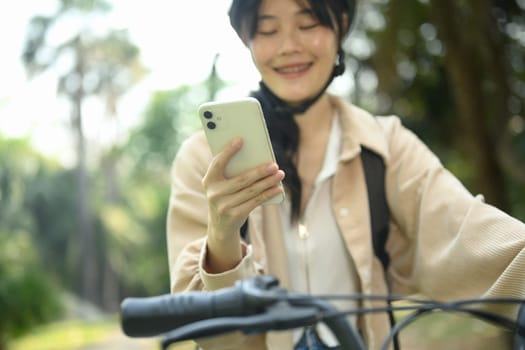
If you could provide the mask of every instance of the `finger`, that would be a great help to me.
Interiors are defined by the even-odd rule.
[[[283,180],[285,175],[282,170],[277,170],[276,172],[265,177],[255,182],[228,196],[228,200],[224,202],[230,207],[234,207],[247,204],[248,208],[246,210],[250,211],[259,204],[283,192],[281,181]]]
[[[271,187],[261,192],[241,205],[244,207],[250,212],[258,206],[267,201],[284,192],[284,190],[281,184],[276,185]]]
[[[263,179],[274,175],[278,173],[279,171],[278,165],[275,163],[266,163],[246,171],[234,177],[230,178],[225,181],[230,189],[231,193],[239,192],[246,188]]]
[[[209,170],[209,176],[214,179],[220,179],[224,178],[224,173],[227,165],[232,158],[242,147],[243,143],[243,139],[239,137],[240,138],[235,138],[229,143],[214,157],[210,165]]]
[[[211,222],[219,232],[236,232],[246,219],[250,212],[263,202],[270,199],[284,191],[282,187],[281,182],[284,177],[284,172],[280,170],[275,173],[266,177],[255,183],[237,192],[227,194],[216,187],[212,190],[208,192],[208,201],[210,205]],[[227,181],[222,181],[223,184]]]

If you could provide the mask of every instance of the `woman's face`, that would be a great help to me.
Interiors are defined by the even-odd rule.
[[[295,0],[262,0],[261,4],[256,32],[249,45],[253,60],[265,84],[279,97],[288,103],[295,104],[315,96],[324,86],[332,72],[336,59],[338,43],[334,31],[327,27],[322,25],[313,17],[309,8],[303,7]]]

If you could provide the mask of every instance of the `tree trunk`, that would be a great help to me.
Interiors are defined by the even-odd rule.
[[[89,189],[90,185],[86,162],[86,148],[82,118],[82,102],[84,98],[84,92],[82,86],[82,81],[84,74],[81,49],[77,45],[77,52],[78,58],[75,73],[80,82],[73,96],[73,105],[72,118],[74,131],[77,145],[76,149],[77,155],[77,186],[78,234],[80,254],[80,293],[83,298],[92,302],[96,302],[98,294],[97,271],[97,267],[98,263],[95,248],[95,234],[92,215],[90,210]]]
[[[493,106],[494,117],[490,126],[493,131],[495,137],[500,165],[505,169],[505,173],[507,174],[520,184],[525,185],[525,162],[520,158],[512,144],[512,135],[508,125],[512,117],[512,113],[508,106],[508,102],[511,98],[513,94],[511,86],[511,80],[512,72],[509,64],[510,60],[509,55],[506,49],[504,39],[502,34],[499,30],[495,19],[491,14],[491,9],[490,4],[485,1],[475,2],[474,3],[480,18],[485,20],[482,24],[484,31],[480,34],[486,41],[485,59],[493,84],[490,101]]]
[[[399,33],[402,18],[403,5],[403,1],[390,1],[388,5],[387,11],[384,16],[388,22],[387,26],[388,30],[382,31],[377,39],[378,48],[376,53],[372,57],[372,62],[377,73],[378,79],[378,91],[395,99],[398,96],[391,96],[394,91],[399,91],[400,78],[397,69],[397,58],[399,50],[399,41],[397,37]]]
[[[104,251],[103,263],[102,300],[104,308],[109,311],[117,311],[120,301],[120,287],[118,278],[112,266],[109,257],[110,252],[108,240],[109,240],[108,234],[105,235],[103,251]],[[121,195],[118,184],[118,175],[116,169],[117,157],[110,152],[102,161],[102,168],[105,186],[105,199],[106,203],[117,205],[121,202]]]
[[[120,288],[118,278],[115,273],[112,267],[108,258],[107,257],[104,259],[103,282],[103,294],[102,296],[103,306],[105,310],[112,312],[118,311],[120,300]]]
[[[472,39],[468,34],[484,32],[483,28],[471,28],[461,17],[462,10],[458,6],[468,6],[468,4],[459,5],[453,0],[431,0],[431,5],[440,37],[446,49],[446,67],[449,75],[461,125],[462,134],[461,139],[475,165],[478,188],[485,196],[486,201],[504,210],[509,210],[506,195],[504,177],[497,158],[497,145],[489,129],[487,113],[484,103],[488,97],[482,92],[483,71],[489,67],[478,68],[481,63],[479,53],[475,48],[481,43],[472,43]],[[483,15],[479,13],[469,13],[473,17]],[[482,18],[478,23],[487,23]],[[473,0],[484,2],[486,0]]]

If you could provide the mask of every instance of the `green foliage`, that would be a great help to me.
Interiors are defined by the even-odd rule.
[[[107,1],[103,0],[60,0],[61,6],[60,5],[61,11],[68,11],[72,10],[76,11],[80,11],[88,13],[93,11],[102,12],[106,12],[111,9],[111,5]]]
[[[0,200],[2,204],[0,210],[0,309],[3,315],[0,319],[0,343],[24,332],[34,325],[56,317],[61,312],[61,306],[57,296],[57,288],[48,274],[42,267],[44,265],[33,240],[32,234],[35,225],[31,211],[26,206],[26,193],[28,185],[42,159],[34,152],[30,148],[26,140],[5,140],[0,137]]]
[[[522,193],[525,181],[525,149],[520,142],[525,136],[523,124],[525,107],[525,55],[517,31],[525,22],[522,9],[514,2],[495,2],[432,0],[390,1],[374,0],[362,5],[361,20],[349,41],[349,58],[357,82],[352,101],[378,114],[395,114],[427,144],[453,173],[458,176],[471,192],[484,194],[488,201],[511,213],[519,214],[521,207],[515,193]],[[377,81],[377,86],[365,89],[358,82],[372,75]],[[359,50],[360,45],[352,46],[354,42],[367,44],[369,50]]]
[[[22,59],[30,76],[52,69],[65,57],[70,64],[59,68],[58,92],[71,103],[72,133],[77,144],[77,165],[75,170],[49,167],[42,158],[35,162],[31,180],[24,183],[19,192],[19,201],[12,206],[12,210],[23,213],[40,256],[45,260],[64,288],[79,293],[106,309],[114,310],[122,296],[131,293],[159,293],[168,291],[167,252],[165,245],[165,219],[169,198],[169,181],[170,165],[182,139],[194,130],[198,119],[192,115],[193,122],[186,123],[185,117],[195,113],[196,105],[211,96],[223,85],[213,68],[209,81],[196,87],[182,87],[176,90],[159,92],[154,95],[145,115],[144,123],[131,132],[127,145],[107,145],[90,164],[85,162],[91,146],[84,136],[83,102],[89,96],[97,98],[104,103],[108,117],[116,115],[118,100],[132,85],[143,77],[145,70],[139,59],[139,49],[131,42],[125,30],[111,30],[103,34],[90,24],[90,20],[100,18],[110,10],[108,2],[101,0],[60,0],[56,13],[46,16],[36,16],[30,21]],[[62,42],[49,45],[49,34],[60,23],[87,13],[85,25],[72,28],[70,35]],[[88,287],[95,285],[101,288]]]
[[[196,112],[197,107],[200,103],[204,102],[209,94],[207,82],[192,87],[184,86],[172,90],[154,92],[144,114],[144,122],[135,130],[131,132],[130,139],[127,148],[132,158],[137,160],[135,171],[139,174],[145,171],[150,174],[155,168],[159,169],[166,175],[165,171],[170,165],[182,140],[199,127],[199,121]]]
[[[112,254],[111,258],[114,264],[125,271],[129,271],[130,267],[136,273],[123,275],[128,294],[143,294],[150,295],[168,292],[169,286],[165,225],[170,193],[170,169],[172,161],[183,139],[195,130],[199,123],[196,113],[197,106],[209,96],[208,84],[204,83],[191,87],[185,86],[172,90],[154,92],[145,111],[143,123],[131,132],[128,144],[119,153],[121,168],[127,175],[120,178],[120,182],[125,189],[122,193],[122,200],[119,206],[110,208],[106,207],[101,212],[104,226],[107,230],[110,244],[120,247],[117,254]]]
[[[109,2],[102,0],[60,0],[57,12],[49,16],[36,16],[29,22],[28,33],[22,55],[22,60],[30,76],[55,68],[65,57],[68,64],[60,66],[57,84],[58,93],[65,97],[71,105],[71,130],[77,145],[76,151],[77,161],[75,172],[63,169],[52,174],[42,169],[35,176],[35,182],[28,188],[26,205],[30,210],[35,223],[35,239],[43,255],[54,264],[57,251],[61,252],[66,263],[56,264],[56,271],[64,285],[99,305],[117,305],[120,287],[119,275],[122,271],[116,272],[110,261],[105,230],[101,221],[98,203],[109,199],[112,204],[117,198],[113,198],[114,181],[103,172],[99,173],[105,177],[100,181],[96,178],[99,174],[91,174],[87,162],[90,146],[84,135],[84,117],[83,104],[88,96],[94,96],[104,103],[108,117],[116,115],[118,100],[134,83],[141,79],[145,71],[139,59],[139,50],[129,39],[126,30],[108,30],[101,33],[96,26],[96,21],[110,10]],[[83,16],[82,25],[72,26],[69,35],[61,42],[49,41],[50,32],[64,22]],[[106,157],[103,169],[113,171],[112,157]],[[102,186],[98,188],[92,184],[106,185],[107,181],[109,192]]]
[[[121,204],[104,204],[99,209],[103,242],[101,248],[104,252],[104,259],[108,260],[118,279],[124,295],[151,295],[164,293],[168,291],[167,251],[165,244],[165,229],[164,225],[168,194],[163,196],[163,193],[170,193],[164,187],[145,184],[137,184],[133,186],[126,186],[126,193]]]
[[[4,229],[11,230],[18,228],[30,229],[30,219],[25,211],[19,211],[23,204],[24,198],[25,184],[24,179],[33,172],[34,157],[30,152],[28,142],[24,140],[10,141],[5,141],[0,137],[0,200],[2,204],[0,208],[0,224]],[[25,163],[24,159],[28,160]]]
[[[53,318],[60,314],[61,306],[57,297],[57,289],[42,269],[42,264],[35,253],[32,241],[28,234],[23,232],[15,232],[7,233],[3,230],[0,234],[0,281],[0,307],[2,314],[0,321],[0,339],[8,339],[21,334],[35,325]]]
[[[66,169],[50,169],[41,164],[26,185],[24,206],[30,215],[33,223],[32,237],[37,245],[39,253],[43,260],[48,262],[51,272],[66,286],[74,282],[77,268],[79,263],[77,258],[81,248],[75,246],[76,220],[76,206],[75,173]]]
[[[136,131],[131,134],[129,145],[129,149],[134,159],[136,159],[136,170],[139,172],[157,167],[165,168],[171,161],[172,157],[179,145],[180,139],[177,131],[178,127],[177,122],[180,117],[178,104],[180,99],[180,93],[169,91],[161,91],[153,94],[153,95],[145,113],[144,122]]]

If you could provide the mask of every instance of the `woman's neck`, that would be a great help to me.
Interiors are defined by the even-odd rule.
[[[325,94],[304,113],[293,117],[294,118],[300,130],[301,136],[301,143],[306,141],[317,135],[322,135],[326,133],[322,132],[330,129],[332,122],[332,118],[334,114],[334,108],[331,102],[328,94]]]

